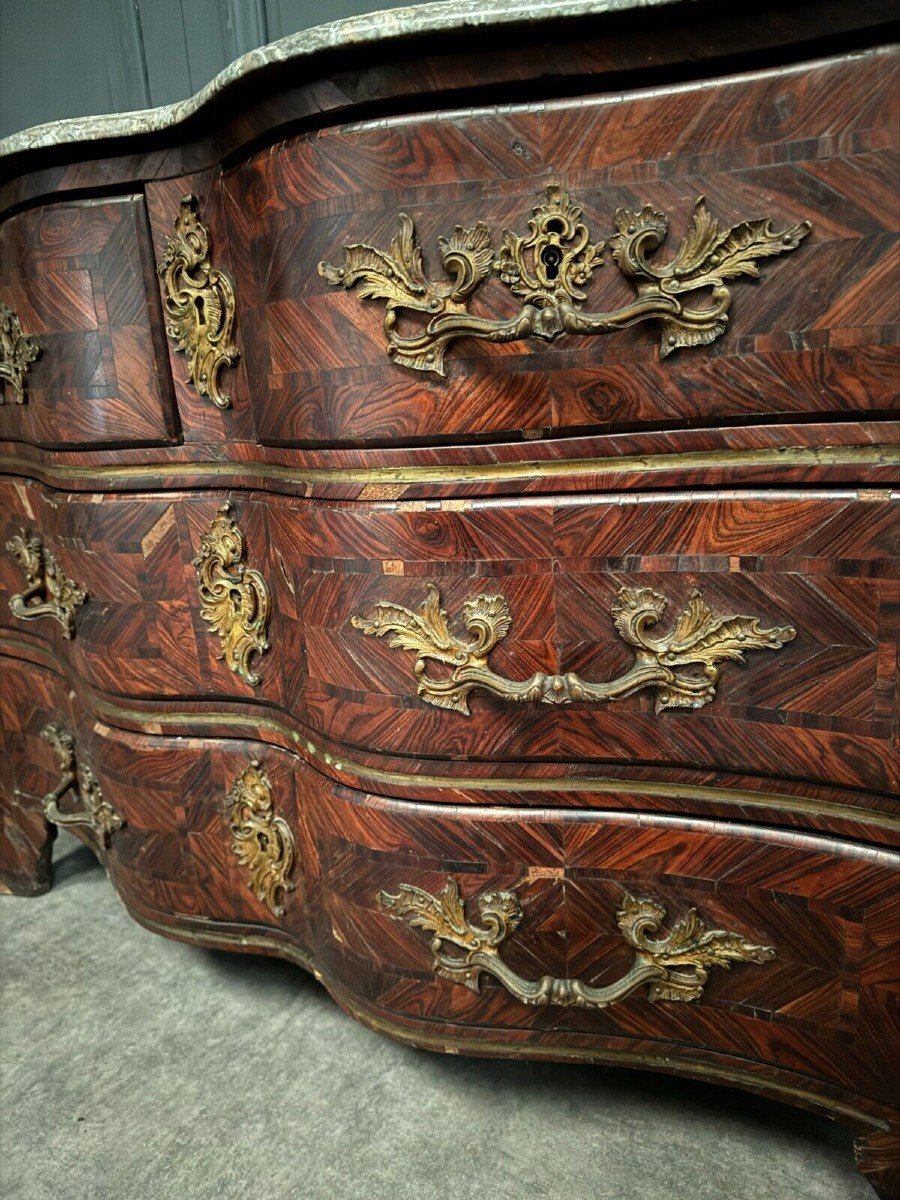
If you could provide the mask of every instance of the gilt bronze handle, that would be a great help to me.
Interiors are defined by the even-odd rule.
[[[60,773],[59,781],[50,792],[39,798],[45,819],[51,823],[60,826],[88,825],[98,837],[104,847],[108,845],[112,834],[124,825],[124,821],[109,802],[104,799],[99,783],[87,762],[77,758],[73,733],[56,723],[49,723],[41,732],[41,737],[50,744],[56,755]],[[81,807],[75,810],[62,810],[58,803],[67,792],[72,792]],[[16,788],[16,795],[23,796],[27,794]]]
[[[624,896],[616,919],[624,941],[635,951],[632,966],[622,978],[599,988],[579,981],[546,975],[536,980],[525,979],[500,958],[500,945],[518,928],[524,914],[517,896],[511,891],[484,892],[475,900],[482,924],[475,924],[467,917],[456,880],[450,877],[438,897],[412,885],[401,884],[397,895],[379,892],[378,901],[391,915],[431,934],[432,968],[438,976],[479,992],[482,973],[495,977],[519,1002],[534,1006],[557,1005],[601,1009],[623,1000],[646,983],[650,1000],[691,1001],[701,998],[711,966],[729,969],[732,962],[766,963],[776,955],[773,947],[750,944],[739,933],[709,928],[693,908],[673,924],[669,933],[658,938],[667,910],[654,899]]]
[[[737,615],[715,616],[695,589],[668,636],[653,639],[648,631],[662,618],[669,602],[650,588],[623,587],[611,612],[618,634],[636,651],[632,668],[612,681],[596,683],[583,680],[576,673],[556,674],[536,673],[526,680],[511,680],[491,670],[488,657],[510,628],[511,617],[507,600],[501,595],[478,595],[463,604],[464,622],[473,639],[467,642],[451,633],[437,587],[429,584],[427,598],[416,613],[391,601],[379,601],[368,617],[352,616],[352,624],[369,636],[393,635],[389,646],[417,653],[414,668],[418,694],[428,704],[470,715],[468,695],[479,688],[511,701],[567,704],[575,701],[600,702],[617,700],[648,688],[655,690],[656,713],[669,708],[699,709],[715,698],[720,662],[743,662],[745,652],[765,649],[776,650],[796,636],[793,627],[763,628],[755,617]],[[429,660],[449,666],[449,674],[439,677],[428,675]]]
[[[81,586],[66,576],[52,552],[44,547],[38,537],[27,537],[23,530],[6,543],[6,548],[17,560],[26,578],[26,590],[10,596],[9,607],[14,617],[21,620],[33,620],[50,616],[62,626],[64,639],[74,638],[76,610],[87,600],[87,594]]]
[[[543,204],[534,208],[526,237],[505,229],[500,250],[495,253],[489,228],[482,220],[468,230],[457,225],[452,236],[438,238],[446,279],[433,281],[425,273],[421,249],[412,218],[401,212],[398,231],[387,252],[365,243],[347,244],[340,266],[321,261],[317,270],[333,287],[358,288],[358,296],[384,302],[387,355],[398,365],[443,376],[445,351],[460,337],[504,344],[532,337],[550,341],[565,334],[586,335],[606,334],[652,319],[658,323],[662,358],[680,348],[711,343],[726,330],[732,295],[727,283],[742,276],[759,277],[757,260],[793,251],[812,229],[809,220],[775,231],[770,218],[747,220],[723,231],[699,197],[691,225],[672,260],[661,264],[646,258],[666,239],[668,216],[648,205],[636,212],[621,208],[615,214],[616,231],[607,242],[592,242],[580,208],[559,184],[550,184]],[[583,311],[587,295],[583,288],[602,265],[605,245],[622,274],[631,281],[637,295],[623,306],[608,312]],[[520,311],[506,320],[472,315],[467,309],[470,299],[492,272],[521,300]],[[418,333],[401,334],[397,327],[398,313],[419,312],[427,322]]]
[[[26,379],[30,366],[40,355],[41,349],[36,340],[22,332],[18,316],[13,309],[4,303],[0,303],[0,380],[12,390],[14,401],[18,404],[24,404],[26,400]],[[0,405],[4,405],[6,398],[6,387],[0,389]]]

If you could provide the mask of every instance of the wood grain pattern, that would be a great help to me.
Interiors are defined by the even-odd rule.
[[[226,173],[223,184],[238,289],[243,299],[244,347],[257,427],[263,443],[364,445],[606,429],[884,410],[887,394],[876,363],[898,334],[891,297],[899,283],[892,198],[897,146],[896,68],[892,56],[877,52],[854,59],[724,80],[717,84],[517,109],[366,123],[288,140]],[[615,210],[651,203],[670,215],[670,241],[684,231],[699,193],[725,224],[766,214],[782,225],[810,218],[814,233],[791,260],[767,265],[758,284],[736,283],[729,330],[716,345],[659,362],[656,327],[645,324],[605,337],[494,345],[470,341],[453,348],[446,380],[402,370],[385,356],[381,306],[329,288],[315,270],[320,258],[339,262],[343,245],[360,242],[387,248],[400,211],[409,213],[437,278],[437,237],[484,220],[498,245],[502,228],[521,229],[548,181],[560,182],[585,209],[585,222],[597,239],[610,235]],[[589,284],[592,310],[612,309],[631,298],[631,288],[610,263]],[[514,298],[498,281],[481,288],[470,307],[478,315],[504,317],[517,310]]]
[[[176,131],[18,156],[0,166],[0,294],[42,344],[25,404],[0,407],[0,546],[22,529],[41,538],[88,594],[68,643],[46,622],[15,622],[7,601],[23,584],[12,556],[0,553],[0,887],[30,893],[48,886],[50,837],[38,799],[55,782],[54,760],[39,732],[52,720],[67,726],[125,824],[99,852],[129,911],[149,928],[202,945],[282,955],[312,970],[354,1017],[409,1044],[468,1053],[617,1063],[731,1084],[832,1114],[853,1127],[859,1164],[883,1197],[897,1192],[897,853],[897,423],[896,54],[884,46],[887,4],[823,0],[739,12],[703,0],[690,6],[517,28],[503,45],[472,55],[468,34],[335,54],[306,76],[277,67],[232,88]],[[616,206],[665,208],[675,243],[700,193],[724,224],[759,215],[815,226],[795,255],[765,264],[761,281],[736,280],[730,329],[715,345],[659,360],[655,330],[641,326],[604,338],[454,347],[445,381],[402,371],[385,358],[379,309],[326,286],[315,266],[354,239],[387,246],[401,210],[414,217],[432,269],[437,236],[480,220],[518,231],[551,181],[582,202],[593,238],[609,237]],[[651,588],[668,598],[667,626],[697,587],[714,612],[797,629],[783,648],[724,665],[712,704],[656,714],[646,692],[613,704],[513,705],[478,690],[467,718],[418,699],[412,656],[352,626],[381,600],[416,609],[435,585],[457,633],[466,601],[480,593],[504,595],[512,620],[489,665],[514,680],[539,671],[607,681],[632,665],[609,613],[620,587]],[[478,995],[434,977],[426,938],[379,910],[374,894],[410,883],[437,893],[452,874],[469,900],[488,888],[515,890],[525,917],[503,953],[521,974],[608,983],[629,965],[613,916],[626,890],[655,897],[675,919],[694,904],[704,920],[778,949],[772,963],[712,973],[700,1002],[651,1004],[643,993],[605,1010],[523,1006],[491,979]],[[156,267],[185,192],[197,195],[215,264],[235,276],[239,365],[227,375],[234,406],[220,411],[187,385],[184,359],[165,340]],[[227,501],[273,599],[258,689],[231,673],[202,618],[193,558],[216,510]],[[283,917],[255,898],[231,848],[226,795],[252,756],[260,759],[298,851]],[[610,262],[591,282],[591,307],[615,307],[630,287]],[[473,311],[500,317],[512,302],[496,278],[473,301]]]
[[[56,649],[71,679],[114,696],[234,700],[277,708],[300,730],[326,739],[341,752],[398,756],[433,774],[436,759],[466,760],[472,777],[488,762],[583,761],[709,767],[750,775],[770,761],[780,777],[889,792],[897,785],[893,715],[896,516],[886,494],[728,493],[584,497],[555,502],[451,501],[423,506],[388,502],[348,506],[231,496],[250,560],[262,574],[272,595],[271,652],[260,665],[261,685],[253,690],[228,669],[202,619],[192,559],[224,496],[174,493],[134,499],[110,497],[103,505],[23,485],[5,488],[0,540],[35,527],[88,594],[73,641]],[[480,592],[504,594],[512,610],[512,631],[491,657],[496,670],[517,679],[537,671],[576,671],[590,679],[612,678],[628,667],[632,653],[615,633],[609,612],[622,585],[652,587],[668,597],[674,614],[696,587],[718,614],[744,613],[797,628],[797,638],[776,655],[753,654],[743,666],[726,666],[715,701],[700,712],[654,713],[650,696],[637,696],[613,705],[512,705],[486,695],[475,697],[471,718],[431,708],[416,698],[411,656],[354,629],[350,619],[386,598],[416,609],[433,581],[459,628],[463,602]],[[15,561],[0,555],[0,626],[20,632],[5,599],[20,587]],[[27,632],[53,639],[53,630],[35,623]]]
[[[75,144],[15,155],[0,165],[0,208],[35,202],[49,194],[199,172],[220,164],[224,155],[242,155],[259,142],[270,143],[300,128],[315,128],[397,111],[430,111],[436,106],[452,109],[489,101],[498,105],[630,88],[643,84],[665,88],[682,81],[759,68],[761,63],[786,64],[856,51],[892,40],[896,12],[891,0],[797,0],[788,13],[776,0],[761,0],[749,21],[745,12],[724,7],[716,0],[693,0],[690,4],[656,12],[650,21],[640,7],[631,12],[598,12],[585,19],[543,19],[538,37],[526,22],[508,29],[504,38],[483,39],[473,55],[470,28],[404,39],[396,45],[345,47],[297,70],[276,64],[236,84],[192,119],[160,136],[134,135],[101,143]]]
[[[16,702],[4,705],[4,810],[9,811],[9,784],[38,792],[52,773],[52,756],[38,734],[49,715],[68,721],[106,796],[126,820],[103,856],[113,884],[138,918],[187,935],[243,930],[274,953],[287,952],[312,967],[347,1008],[416,1039],[457,1038],[466,1046],[490,1026],[492,1052],[534,1050],[577,1056],[621,1050],[669,1055],[671,1070],[713,1063],[741,1085],[749,1062],[758,1073],[755,1086],[777,1097],[788,1079],[806,1101],[853,1113],[858,1127],[891,1119],[895,1096],[892,1004],[896,1004],[897,855],[816,835],[664,815],[434,806],[376,796],[335,785],[289,753],[249,742],[130,735],[90,720],[55,674],[24,663],[4,663]],[[615,928],[613,914],[625,891],[652,894],[675,914],[693,905],[713,924],[777,946],[773,963],[713,973],[699,1003],[650,1003],[639,994],[604,1011],[524,1007],[489,980],[478,995],[433,977],[424,938],[379,909],[375,894],[407,882],[436,891],[449,873],[458,878],[464,896],[492,888],[513,888],[523,903],[524,921],[503,952],[513,968],[529,976],[546,973],[598,982],[621,974],[631,955]],[[291,827],[297,842],[295,883],[280,921],[248,889],[229,846],[227,789],[252,754],[261,758],[272,786],[275,809]]]
[[[52,205],[14,216],[0,226],[0,256],[3,278],[3,298],[18,314],[24,330],[37,339],[42,353],[28,373],[28,402],[23,406],[8,404],[0,408],[0,433],[5,439],[51,445],[162,443],[172,441],[178,429],[168,379],[160,370],[163,332],[159,306],[150,299],[147,286],[151,264],[144,206],[141,196],[127,196],[103,202]]]

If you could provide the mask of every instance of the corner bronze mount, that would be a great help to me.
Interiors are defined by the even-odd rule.
[[[240,863],[248,872],[248,886],[256,898],[266,904],[276,917],[284,916],[284,896],[294,888],[291,876],[296,853],[294,838],[289,825],[280,817],[275,815],[271,783],[257,760],[252,759],[228,792],[230,830],[232,837],[232,849]]]
[[[431,934],[432,968],[437,976],[479,992],[482,973],[495,977],[519,1002],[534,1006],[556,1005],[600,1009],[622,1001],[646,984],[650,1001],[695,1001],[702,996],[711,966],[729,969],[732,962],[766,963],[776,955],[773,947],[750,944],[739,933],[709,928],[693,908],[675,923],[668,934],[659,936],[666,914],[665,908],[653,899],[625,895],[617,915],[617,925],[626,943],[635,951],[632,966],[621,979],[600,988],[579,981],[546,975],[537,980],[526,979],[510,968],[500,956],[500,945],[519,927],[524,913],[517,896],[511,891],[484,892],[475,901],[482,924],[476,924],[467,917],[456,880],[451,876],[438,897],[412,885],[401,884],[397,895],[379,892],[376,899],[391,915]],[[464,953],[451,952],[453,946]]]
[[[269,649],[266,634],[270,608],[269,592],[261,573],[243,564],[244,537],[231,516],[229,504],[220,507],[207,532],[202,535],[199,553],[192,561],[198,575],[202,618],[221,640],[222,650],[218,657],[224,660],[229,669],[251,686],[260,684],[260,677],[250,669],[250,656],[255,653],[261,655]]]
[[[76,759],[75,742],[72,733],[56,723],[49,723],[41,732],[41,736],[55,752],[60,772],[59,782],[50,792],[40,798],[45,819],[51,823],[60,826],[88,825],[104,847],[108,846],[111,836],[126,823],[104,798],[99,783],[86,761]],[[81,805],[81,810],[63,811],[59,806],[59,800],[70,790]],[[24,794],[17,789],[18,796]]]
[[[231,397],[221,391],[219,375],[226,366],[235,366],[240,356],[232,336],[236,310],[234,286],[230,273],[211,265],[209,231],[199,218],[199,201],[195,195],[187,195],[182,198],[173,236],[167,239],[162,261],[158,265],[158,274],[162,277],[167,334],[188,357],[188,382],[192,383],[199,395],[207,397],[220,409],[231,405]]]
[[[369,617],[352,616],[352,625],[371,637],[392,634],[391,647],[416,652],[414,670],[418,694],[428,704],[470,715],[468,693],[480,688],[509,701],[559,704],[614,701],[651,687],[655,692],[655,712],[671,708],[699,709],[714,700],[721,661],[743,662],[747,650],[778,649],[797,635],[792,627],[761,628],[758,618],[737,615],[715,616],[695,589],[668,635],[655,640],[648,632],[662,617],[668,605],[666,598],[649,588],[622,587],[611,613],[617,632],[635,651],[634,665],[618,679],[603,683],[589,683],[573,672],[549,675],[539,671],[526,680],[510,680],[492,671],[487,658],[509,630],[512,618],[504,596],[481,594],[463,603],[464,622],[473,639],[466,642],[451,633],[437,587],[429,585],[426,599],[417,613],[391,601],[379,601]],[[450,674],[437,678],[427,673],[429,659],[450,667]]]
[[[318,271],[330,284],[348,289],[359,285],[359,297],[384,301],[387,355],[400,366],[444,376],[444,355],[452,342],[467,337],[501,344],[533,337],[551,341],[564,334],[603,335],[648,320],[659,321],[662,358],[680,348],[711,343],[726,330],[732,295],[725,281],[760,275],[755,260],[793,251],[812,229],[809,220],[777,232],[768,218],[744,221],[723,232],[700,196],[691,225],[674,257],[666,264],[651,263],[645,255],[661,246],[668,230],[668,216],[648,205],[636,212],[621,208],[615,214],[616,231],[607,242],[592,242],[580,208],[560,185],[547,186],[545,203],[534,207],[525,237],[505,229],[499,254],[494,251],[488,226],[479,220],[470,230],[457,226],[450,238],[438,238],[443,266],[451,281],[428,279],[413,220],[405,213],[399,214],[399,230],[387,252],[363,243],[346,244],[342,265],[319,262]],[[583,288],[602,264],[604,245],[637,291],[636,299],[608,313],[582,311],[587,296]],[[470,314],[468,303],[492,271],[523,302],[518,314],[507,319],[491,319]],[[430,318],[423,331],[405,337],[397,329],[397,317],[404,310],[418,311]],[[704,288],[710,293],[705,303],[696,294]]]
[[[26,588],[22,593],[11,595],[8,605],[14,617],[21,620],[32,620],[51,616],[62,626],[64,639],[74,638],[76,610],[87,600],[86,590],[65,575],[52,552],[45,548],[38,537],[28,538],[23,530],[6,543],[6,548],[17,560],[26,578]]]
[[[14,401],[18,404],[24,404],[26,400],[26,378],[31,363],[37,359],[41,352],[41,348],[35,339],[22,333],[19,319],[14,310],[4,303],[0,302],[0,380],[12,389]],[[6,387],[0,389],[0,406],[6,402]]]

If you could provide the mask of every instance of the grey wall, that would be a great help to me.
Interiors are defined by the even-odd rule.
[[[237,56],[260,45],[305,28],[339,18],[390,7],[390,0],[171,0],[0,0],[0,136],[43,122],[71,116],[130,110],[170,103],[194,93]],[[407,5],[423,0],[402,0]]]

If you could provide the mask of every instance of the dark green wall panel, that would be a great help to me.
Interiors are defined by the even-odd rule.
[[[257,46],[319,23],[392,6],[362,0],[161,0],[0,0],[0,136],[43,122],[66,117],[135,109],[170,103],[194,93],[236,57]]]

